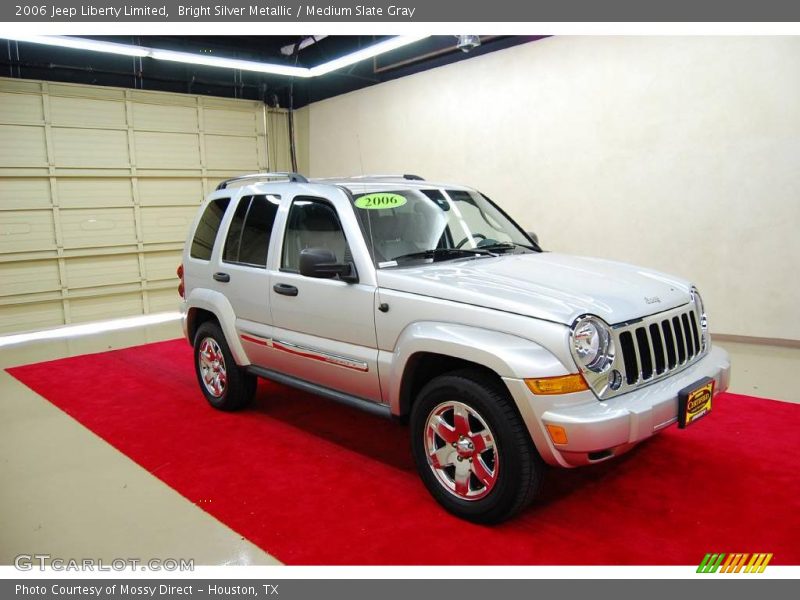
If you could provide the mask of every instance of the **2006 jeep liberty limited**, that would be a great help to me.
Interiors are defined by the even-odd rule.
[[[608,460],[674,423],[683,428],[709,413],[714,396],[728,387],[730,363],[725,351],[711,347],[702,299],[691,282],[618,262],[543,252],[533,234],[528,234],[483,194],[463,186],[427,182],[414,175],[360,177],[310,180],[296,173],[261,173],[222,182],[201,207],[186,244],[179,273],[185,335],[193,346],[199,388],[213,407],[230,411],[244,406],[254,397],[257,377],[263,377],[380,414],[409,420],[412,451],[422,480],[436,500],[456,515],[475,522],[494,523],[512,516],[532,501],[540,485],[544,464],[570,467]]]

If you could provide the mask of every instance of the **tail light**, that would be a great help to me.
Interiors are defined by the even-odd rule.
[[[176,274],[180,281],[178,287],[178,292],[181,298],[185,299],[184,271],[184,268],[182,264],[180,264],[177,269]]]

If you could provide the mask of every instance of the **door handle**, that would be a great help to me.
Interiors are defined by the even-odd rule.
[[[282,295],[291,296],[297,296],[299,292],[297,287],[288,284],[278,283],[273,286],[273,290],[277,293]]]
[[[221,272],[217,272],[213,274],[214,281],[215,280],[221,282],[229,282],[230,280],[230,274]]]

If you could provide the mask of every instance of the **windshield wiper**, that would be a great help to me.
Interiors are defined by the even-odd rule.
[[[536,251],[538,252],[542,252],[542,249],[538,245],[515,243],[517,242],[499,242],[484,246],[481,246],[481,249],[497,250],[510,249],[514,249],[518,247]]]
[[[411,253],[395,257],[394,260],[433,259],[434,263],[438,260],[446,260],[452,258],[471,256],[498,256],[497,254],[486,249],[482,248],[435,248],[417,252]]]

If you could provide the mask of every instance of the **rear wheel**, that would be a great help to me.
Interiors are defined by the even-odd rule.
[[[507,391],[501,383],[489,377],[460,371],[435,378],[424,387],[413,406],[411,416],[412,449],[419,473],[428,490],[441,505],[457,516],[478,523],[498,523],[511,517],[531,503],[539,489],[543,464]]]
[[[194,358],[196,374],[201,390],[210,404],[217,409],[231,411],[241,409],[251,402],[255,394],[257,378],[236,364],[219,325],[214,322],[202,323],[195,336],[194,345]]]

